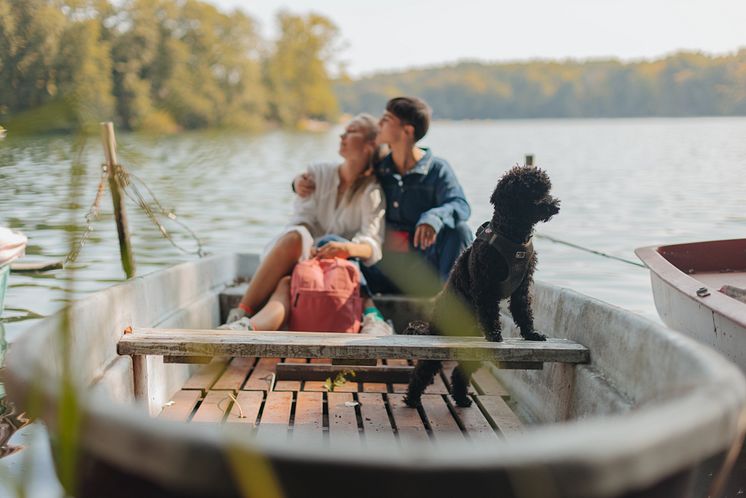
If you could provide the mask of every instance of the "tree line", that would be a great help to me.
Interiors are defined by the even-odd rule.
[[[339,111],[327,67],[334,60],[340,32],[330,20],[317,14],[297,15],[282,11],[276,16],[280,34],[275,41],[262,40],[255,21],[242,11],[223,12],[209,3],[193,0],[0,0],[0,122],[15,130],[41,131],[64,130],[103,120],[115,120],[119,126],[132,130],[143,129],[165,131],[211,127],[259,128],[271,122],[290,127],[305,119],[333,120]]]
[[[566,61],[538,61],[494,64],[466,62],[438,67],[377,74],[356,80],[347,79],[336,82],[336,92],[342,109],[350,113],[382,109],[387,99],[400,94],[421,96],[431,104],[437,118],[455,119],[546,118],[733,115],[746,115],[746,48],[731,55],[711,56],[700,53],[682,52],[652,61],[622,62],[618,60]]]
[[[132,130],[172,131],[202,128],[227,128],[258,129],[270,124],[293,127],[308,119],[334,121],[340,113],[379,112],[389,98],[399,95],[420,95],[432,105],[436,118],[463,119],[735,115],[746,115],[746,49],[722,57],[686,52],[650,61],[623,62],[618,60],[562,61],[535,61],[497,64],[466,62],[421,69],[381,73],[354,80],[343,76],[333,80],[328,69],[338,60],[341,32],[329,19],[317,14],[296,15],[286,11],[277,14],[278,39],[263,40],[255,20],[240,10],[225,12],[200,0],[0,0],[0,122],[13,132],[65,130],[104,120],[114,120],[119,127]]]

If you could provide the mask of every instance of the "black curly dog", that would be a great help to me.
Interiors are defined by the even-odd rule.
[[[489,341],[500,342],[502,338],[499,317],[499,300],[510,297],[509,309],[522,337],[527,340],[540,341],[547,340],[544,335],[534,330],[533,316],[529,291],[537,261],[531,241],[534,226],[539,222],[545,222],[559,212],[560,201],[550,195],[551,183],[547,173],[533,166],[515,166],[499,180],[490,200],[494,207],[492,220],[482,225],[473,244],[463,252],[454,265],[444,289],[435,299],[431,323],[416,321],[410,323],[404,334],[425,335],[429,334],[442,335],[440,328],[447,322],[452,308],[449,304],[454,298],[460,300],[475,317],[473,330],[464,331],[468,335],[484,335]],[[421,395],[442,367],[441,362],[436,360],[418,361],[410,380],[405,401],[409,407],[420,405]],[[463,407],[471,406],[471,400],[468,396],[468,386],[472,373],[479,368],[479,362],[461,362],[454,370],[452,376],[452,395],[457,405]]]

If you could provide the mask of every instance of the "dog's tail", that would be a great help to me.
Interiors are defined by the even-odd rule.
[[[410,322],[406,328],[402,333],[402,335],[431,335],[430,323],[420,320],[415,320]]]

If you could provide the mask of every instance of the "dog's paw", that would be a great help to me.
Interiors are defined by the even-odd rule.
[[[408,396],[404,396],[404,401],[405,405],[411,408],[417,408],[421,403],[421,399],[418,397],[416,398]]]
[[[501,342],[503,341],[502,337],[500,333],[494,334],[496,333],[491,333],[493,334],[488,334],[486,335],[486,339],[491,342]]]
[[[539,332],[534,331],[523,334],[525,333],[521,333],[522,337],[526,340],[535,341],[546,341],[547,337],[543,334]]]
[[[471,406],[473,402],[472,401],[469,397],[458,398],[454,397],[455,402],[458,407],[467,408]]]
[[[430,324],[427,322],[419,320],[415,320],[410,322],[409,322],[407,326],[402,333],[404,335],[430,335]]]

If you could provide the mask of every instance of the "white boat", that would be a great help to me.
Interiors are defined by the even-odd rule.
[[[733,239],[646,247],[637,249],[636,254],[650,270],[653,295],[658,314],[669,327],[683,332],[699,341],[716,349],[746,372],[746,301],[739,295],[746,296],[746,239]]]
[[[424,396],[422,411],[402,407],[399,384],[358,385],[348,392],[307,392],[308,383],[278,385],[263,361],[217,359],[205,367],[164,362],[161,356],[121,356],[116,351],[127,331],[147,327],[213,330],[221,320],[220,295],[238,279],[250,278],[259,262],[256,255],[227,255],[206,258],[147,275],[91,295],[68,308],[69,330],[61,313],[38,323],[10,348],[4,377],[11,400],[24,409],[37,407],[58,449],[70,434],[57,416],[65,401],[61,379],[70,376],[83,423],[78,437],[77,497],[157,496],[161,497],[306,496],[452,496],[462,492],[472,496],[613,497],[700,496],[729,471],[729,456],[738,451],[746,426],[746,382],[738,369],[715,353],[684,336],[641,317],[565,289],[536,283],[534,290],[534,312],[537,328],[561,343],[579,344],[590,349],[590,363],[548,363],[534,370],[484,368],[474,382],[473,406],[467,409],[458,409],[438,386]],[[514,327],[505,326],[506,349],[521,345]],[[407,310],[407,299],[382,300],[388,310]],[[181,352],[194,355],[197,350],[186,343]],[[191,335],[209,339],[209,332],[195,330]]]

